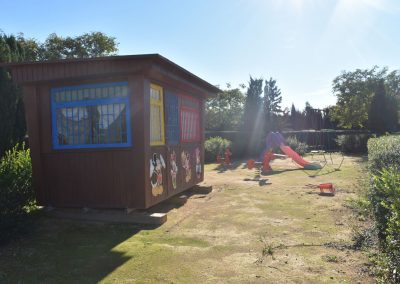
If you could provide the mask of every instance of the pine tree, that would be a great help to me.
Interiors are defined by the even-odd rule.
[[[262,111],[261,105],[262,101],[261,97],[262,93],[262,89],[263,79],[254,79],[250,77],[249,85],[246,94],[244,113],[244,119],[243,130],[251,132],[254,130],[256,124],[259,124],[259,120],[260,120],[259,116]]]
[[[297,129],[296,120],[296,109],[294,105],[294,104],[293,102],[291,107],[290,114],[290,121],[291,127],[293,130]]]
[[[14,146],[14,145],[22,140],[26,133],[26,129],[21,91],[14,85],[9,74],[5,68],[0,68],[0,119],[1,123],[0,132],[0,158],[6,150]],[[0,34],[0,62],[18,62],[24,60],[24,48],[15,36],[8,36],[4,34]]]
[[[370,130],[380,135],[384,133],[389,130],[390,119],[391,117],[390,112],[387,106],[386,92],[383,80],[379,80],[375,93],[372,99],[368,117],[369,126]]]
[[[282,98],[280,89],[277,87],[276,82],[273,78],[269,78],[271,79],[265,81],[264,94],[264,102],[263,100],[266,126],[267,132],[272,131],[276,131],[278,127],[276,119],[278,114],[282,112],[281,106]]]
[[[244,121],[242,129],[240,134],[239,141],[243,141],[244,145],[243,145],[244,154],[250,155],[256,153],[262,142],[264,133],[262,99],[262,91],[263,79],[253,79],[251,76],[246,94],[243,119]]]

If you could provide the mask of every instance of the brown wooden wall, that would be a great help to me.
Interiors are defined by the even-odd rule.
[[[26,87],[24,92],[27,114],[28,130],[32,154],[34,182],[38,195],[38,203],[45,206],[70,207],[145,208],[145,198],[143,190],[145,186],[143,178],[145,174],[143,166],[145,157],[144,150],[145,138],[143,120],[143,79],[140,75],[131,77],[97,78],[96,80],[82,81],[54,82],[50,84],[43,84],[37,87]],[[55,87],[114,81],[128,81],[131,95],[131,130],[133,147],[125,148],[117,148],[54,150],[52,146],[51,134],[52,128],[51,121],[50,88]]]

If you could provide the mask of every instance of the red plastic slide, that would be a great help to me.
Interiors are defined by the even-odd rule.
[[[294,161],[301,166],[304,167],[309,164],[311,163],[305,160],[296,152],[288,146],[282,144],[280,147],[280,148],[282,151],[284,153]]]

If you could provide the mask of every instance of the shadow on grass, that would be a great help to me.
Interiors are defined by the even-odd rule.
[[[272,170],[262,174],[262,176],[268,176],[280,174],[287,172],[296,171],[301,171],[304,169],[300,168],[295,168],[297,169],[288,169],[276,170]]]
[[[120,224],[110,224],[97,222],[79,221],[47,217],[42,214],[36,218],[34,229],[31,233],[0,248],[0,283],[95,283],[99,282],[130,260],[135,261],[135,257],[139,257],[150,253],[145,241],[142,237],[132,238],[142,232],[146,235],[158,234],[154,231],[160,225]],[[179,195],[185,195],[190,198],[196,198],[205,197],[212,191],[212,187],[195,186],[190,189],[147,210],[149,212],[168,212],[173,209],[181,207],[184,203],[179,199]]]
[[[229,170],[234,170],[242,166],[242,168],[246,168],[246,164],[245,163],[243,167],[243,161],[233,161],[230,165],[220,164],[216,166],[213,170],[218,171],[218,173],[223,173]]]
[[[34,232],[19,241],[15,241],[0,249],[0,283],[96,283],[132,258],[124,253],[113,249],[114,248],[143,230],[153,230],[158,226],[141,225],[88,223],[44,217],[40,217],[36,222],[36,228]]]
[[[148,212],[166,213],[174,209],[178,209],[179,208],[185,204],[187,199],[192,198],[205,198],[208,194],[212,192],[212,186],[205,186],[195,185],[187,190],[179,193],[176,195],[146,210]],[[184,198],[180,197],[184,196]]]

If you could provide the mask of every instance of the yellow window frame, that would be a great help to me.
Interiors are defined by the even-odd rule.
[[[161,145],[165,145],[164,123],[164,117],[163,98],[163,89],[161,86],[154,84],[150,84],[150,113],[151,111],[151,107],[154,106],[158,107],[160,110],[161,121],[160,119],[161,127],[161,140],[159,141],[150,141],[150,145],[153,146]],[[159,100],[151,98],[151,89],[153,89],[159,92],[160,96]],[[150,136],[151,134],[151,129],[150,131]],[[150,127],[152,127],[151,124]]]

